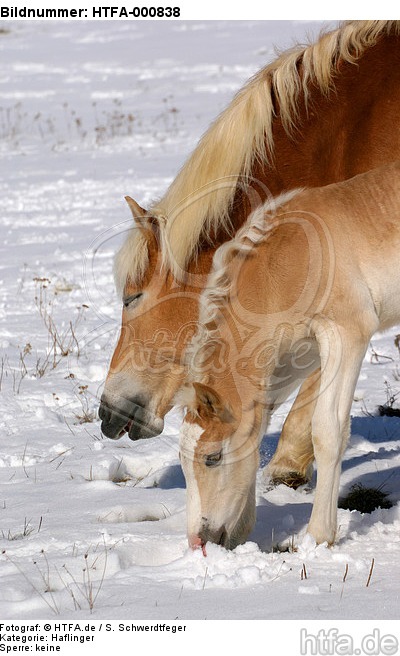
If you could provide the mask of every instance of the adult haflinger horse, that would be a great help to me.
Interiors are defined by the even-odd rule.
[[[156,435],[162,431],[165,416],[186,376],[185,352],[198,323],[200,295],[206,285],[214,252],[244,224],[252,210],[273,195],[301,186],[314,187],[342,180],[400,157],[399,107],[400,103],[400,23],[393,21],[352,21],[323,36],[313,45],[288,51],[258,73],[238,94],[206,133],[162,199],[146,212],[129,198],[135,224],[116,258],[116,279],[123,296],[122,330],[112,360],[100,406],[103,434],[116,439],[126,432],[134,439]],[[313,457],[310,427],[313,396],[318,382],[315,374],[305,379],[284,427],[270,470],[273,478],[298,483],[307,479]]]
[[[361,365],[372,334],[400,322],[400,161],[376,169],[343,182],[284,195],[256,210],[233,239],[216,252],[208,289],[203,293],[199,332],[193,341],[192,363],[194,382],[181,397],[188,410],[181,428],[180,451],[187,487],[188,536],[191,547],[203,547],[208,540],[232,548],[247,539],[255,519],[255,484],[259,458],[258,448],[272,412],[286,399],[303,377],[317,371],[318,391],[312,402],[311,432],[317,468],[317,481],[313,509],[307,531],[318,542],[334,542],[341,461],[349,433],[350,410]],[[226,367],[221,369],[220,352],[225,352]]]

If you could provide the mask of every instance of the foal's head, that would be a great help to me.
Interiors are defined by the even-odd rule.
[[[250,436],[252,427],[247,426],[243,431],[243,419],[239,413],[225,404],[218,393],[208,386],[195,382],[187,395],[186,404],[188,409],[180,433],[180,458],[186,481],[187,495],[188,541],[192,548],[202,548],[205,555],[205,544],[209,541],[231,549],[246,540],[254,524],[255,518],[255,478],[259,460],[257,444]]]

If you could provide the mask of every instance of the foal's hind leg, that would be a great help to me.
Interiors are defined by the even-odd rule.
[[[296,488],[310,480],[313,472],[314,451],[311,434],[311,422],[319,389],[320,375],[319,369],[304,381],[300,389],[292,407],[285,421],[275,454],[266,468],[265,477],[275,485],[282,483],[290,487]]]

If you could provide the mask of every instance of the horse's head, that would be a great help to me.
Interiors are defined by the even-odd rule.
[[[178,283],[164,265],[161,249],[163,227],[159,220],[151,217],[131,199],[127,199],[136,223],[116,258],[116,277],[123,289],[122,325],[119,340],[114,352],[107,377],[99,411],[102,432],[108,437],[114,439],[121,437],[126,431],[133,440],[159,435],[163,429],[165,413],[171,408],[174,395],[183,382],[185,374],[184,357],[185,349],[195,330],[198,313],[198,295],[187,285]]]
[[[206,542],[217,543],[231,550],[246,540],[254,524],[255,518],[255,479],[259,461],[258,446],[251,440],[249,427],[243,431],[243,422],[238,420],[237,413],[225,404],[217,392],[208,386],[195,382],[188,393],[190,398],[184,400],[188,408],[180,433],[180,458],[186,481],[187,495],[188,541],[191,548],[202,548],[204,555]]]

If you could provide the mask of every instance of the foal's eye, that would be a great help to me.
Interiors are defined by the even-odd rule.
[[[123,299],[123,304],[125,308],[127,308],[131,306],[137,302],[143,295],[142,293],[136,293]]]
[[[214,467],[221,463],[222,455],[222,451],[220,451],[210,454],[204,456],[204,461],[206,466],[209,467]]]

